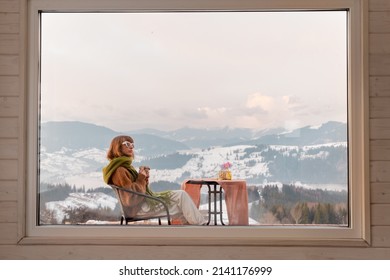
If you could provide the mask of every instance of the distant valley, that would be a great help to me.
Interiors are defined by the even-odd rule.
[[[347,159],[346,124],[337,122],[329,122],[315,128],[307,126],[291,131],[284,131],[280,128],[266,131],[252,131],[248,129],[197,129],[185,128],[174,131],[145,130],[118,132],[105,127],[79,122],[47,122],[41,126],[41,161],[40,180],[46,183],[67,183],[79,187],[83,186],[88,189],[104,186],[101,175],[101,170],[107,163],[105,155],[112,138],[120,134],[129,134],[136,140],[136,157],[134,165],[148,165],[152,168],[151,183],[157,187],[158,181],[162,186],[177,188],[185,178],[211,178],[216,177],[222,163],[228,161],[232,163],[233,177],[247,180],[248,184],[259,185],[269,182],[294,183],[298,182],[303,185],[328,186],[346,186],[347,178]]]

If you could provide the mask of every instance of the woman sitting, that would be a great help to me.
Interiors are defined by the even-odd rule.
[[[206,222],[189,195],[184,190],[174,190],[157,193],[152,192],[149,188],[148,184],[149,178],[149,167],[140,167],[138,173],[132,164],[134,157],[134,140],[129,136],[122,136],[118,136],[112,139],[109,149],[107,153],[107,157],[110,162],[107,166],[103,168],[103,176],[104,180],[107,184],[111,184],[138,192],[144,193],[162,199],[167,205],[171,215],[184,217],[188,224],[197,225],[204,225]],[[154,205],[154,204],[146,201],[141,197],[136,197],[130,193],[126,193],[125,201],[130,205],[138,206],[134,208],[137,216],[150,215],[158,215],[165,212],[163,207]]]

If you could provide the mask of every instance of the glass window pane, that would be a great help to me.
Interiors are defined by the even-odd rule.
[[[347,11],[296,12],[218,12],[140,13],[42,13],[41,28],[41,61],[39,190],[40,204],[39,224],[85,224],[118,223],[120,213],[114,193],[103,183],[101,170],[107,163],[106,152],[112,138],[122,133],[134,137],[136,155],[134,166],[147,165],[151,167],[150,185],[153,190],[179,189],[183,180],[198,178],[216,178],[224,163],[229,162],[233,179],[245,180],[247,185],[249,226],[279,224],[348,226],[347,61]],[[206,188],[202,188],[200,209],[208,209]]]

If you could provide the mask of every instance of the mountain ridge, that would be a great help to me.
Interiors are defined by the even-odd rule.
[[[163,131],[155,129],[131,130],[124,132],[119,132],[106,127],[90,123],[74,121],[69,121],[59,122],[44,122],[41,127],[41,145],[49,152],[59,151],[63,146],[72,149],[83,149],[92,148],[107,149],[113,137],[123,134],[129,135],[133,137],[137,146],[141,149],[146,156],[157,156],[183,150],[198,148],[202,149],[217,146],[248,145],[259,145],[263,144],[272,145],[288,145],[290,146],[323,144],[335,142],[343,142],[347,141],[347,125],[344,123],[332,121],[327,122],[315,128],[311,126],[306,126],[289,131],[279,128],[256,131],[245,128],[233,128],[225,127],[221,128],[205,129],[185,127],[176,130],[168,131]]]
[[[347,152],[348,146],[343,132],[346,128],[346,124],[335,122],[329,122],[317,127],[306,126],[296,130],[275,134],[265,135],[256,139],[251,139],[244,141],[237,141],[237,134],[230,139],[230,144],[210,146],[206,148],[194,148],[187,145],[188,141],[180,142],[157,135],[131,133],[135,140],[136,156],[134,160],[135,166],[148,165],[153,169],[153,177],[150,182],[163,181],[179,184],[186,178],[215,178],[222,163],[229,161],[233,163],[232,171],[234,178],[241,178],[252,184],[260,184],[266,181],[281,182],[285,183],[299,181],[303,183],[339,184],[344,185],[347,179]],[[106,158],[106,152],[112,137],[122,133],[103,127],[77,122],[55,123],[42,125],[42,146],[40,158],[40,174],[41,182],[56,183],[66,182],[80,186],[85,185],[93,188],[103,186],[101,169],[109,162]],[[197,129],[199,136],[205,139],[209,131]],[[180,130],[183,137],[190,136],[182,132],[189,133],[192,129]],[[225,129],[216,131],[229,133],[233,130]],[[172,137],[176,135],[172,134],[164,137]],[[46,144],[52,145],[47,149]]]

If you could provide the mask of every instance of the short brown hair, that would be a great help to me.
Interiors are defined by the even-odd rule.
[[[124,141],[128,141],[132,143],[134,143],[134,141],[132,137],[125,135],[119,135],[121,136],[116,136],[116,137],[112,139],[110,146],[107,152],[107,159],[111,160],[113,159],[124,155],[122,152],[122,144]]]

